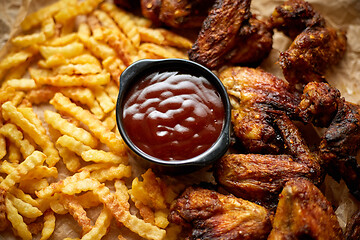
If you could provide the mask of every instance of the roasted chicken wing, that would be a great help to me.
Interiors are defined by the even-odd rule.
[[[325,21],[323,17],[317,12],[313,8],[309,3],[303,0],[288,0],[274,10],[270,19],[272,26],[286,35],[293,39],[308,27],[312,27],[316,26],[323,27],[325,26]]]
[[[328,127],[335,116],[338,108],[339,102],[341,101],[340,96],[340,91],[332,87],[328,84],[323,82],[309,82],[304,88],[303,92],[302,99],[297,110],[299,116],[303,122],[308,123],[312,123],[318,127]]]
[[[301,178],[293,179],[287,182],[279,197],[280,199],[276,211],[273,223],[273,228],[267,240],[305,239],[312,239],[321,240],[330,239],[334,240],[339,239],[344,239],[341,228],[340,227],[331,205],[317,187],[310,182]]]
[[[159,16],[161,8],[162,0],[142,0],[140,1],[141,11],[143,16],[149,19],[156,25],[160,25],[161,23]]]
[[[271,25],[266,21],[259,20],[253,15],[240,29],[237,38],[235,47],[224,58],[224,62],[238,65],[255,66],[259,65],[263,59],[265,59],[269,54],[272,48],[273,41],[272,37],[273,33]]]
[[[189,59],[197,62],[212,69],[219,67],[224,61],[224,56],[232,50],[236,46],[237,37],[240,29],[251,16],[250,7],[251,0],[239,0],[235,1],[229,0],[217,0],[203,24],[197,39],[189,53]]]
[[[272,110],[280,110],[285,112],[290,116],[294,116],[297,107],[300,101],[300,96],[296,93],[291,93],[289,84],[273,75],[262,70],[244,67],[231,67],[222,71],[219,76],[221,80],[226,88],[229,95],[232,108],[232,121],[234,128],[234,132],[246,150],[251,153],[262,153],[270,154],[279,153],[284,145],[279,131],[275,128],[273,118],[269,113]]]
[[[224,156],[221,160],[216,163],[214,174],[218,183],[230,192],[239,197],[263,204],[271,208],[276,206],[278,195],[288,180],[300,177],[304,177],[316,184],[320,183],[322,179],[322,172],[320,166],[320,159],[313,153],[309,149],[302,138],[299,131],[289,118],[288,116],[283,113],[275,118],[276,124],[281,133],[282,137],[286,143],[285,148],[289,155],[271,155],[249,154],[232,154]]]
[[[335,117],[326,131],[320,144],[320,149],[321,157],[327,164],[327,170],[336,180],[343,179],[347,185],[350,191],[356,198],[360,199],[360,167],[357,162],[356,157],[360,147],[360,106],[342,100],[339,105]]]
[[[340,97],[340,92],[336,89],[325,83],[310,83],[305,86],[303,97],[298,109],[300,117],[305,121],[312,122],[316,125],[322,127],[327,127],[320,144],[320,155],[325,164],[328,173],[337,180],[343,179],[354,196],[360,199],[360,167],[357,163],[356,158],[358,152],[360,148],[360,106],[346,101]]]
[[[215,0],[185,0],[181,1],[175,0],[141,0],[141,6],[142,14],[146,17],[152,20],[154,23],[159,24],[161,23],[171,27],[180,28],[189,28],[200,27],[202,23],[207,16],[212,5],[214,4]]]
[[[331,65],[337,64],[344,55],[346,48],[346,41],[347,43],[345,32],[328,27],[309,27],[299,34],[292,43],[288,50],[280,53],[279,63],[283,71],[284,76],[290,84],[301,91],[306,84],[313,81],[321,82],[325,81],[324,74],[327,68]]]
[[[250,240],[265,239],[271,230],[271,225],[268,210],[261,206],[251,202],[229,195],[224,195],[212,190],[196,187],[188,187],[185,191],[171,206],[169,218],[170,222],[182,225],[190,229],[190,235],[187,239],[199,240],[202,239],[225,239],[229,240],[236,239]]]

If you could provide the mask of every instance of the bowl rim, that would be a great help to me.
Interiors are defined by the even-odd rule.
[[[230,145],[231,106],[226,89],[220,80],[212,71],[200,64],[193,61],[184,59],[171,58],[169,59],[143,59],[135,62],[126,68],[120,76],[120,86],[116,106],[116,120],[118,129],[123,140],[134,154],[152,163],[164,166],[198,166],[200,167],[208,165],[221,158],[227,151]],[[122,123],[123,101],[129,89],[144,76],[156,72],[162,72],[159,67],[164,67],[166,71],[186,69],[190,72],[195,71],[191,68],[196,68],[199,72],[196,71],[196,75],[205,77],[214,87],[219,93],[224,106],[225,115],[222,130],[219,136],[212,146],[199,155],[188,159],[180,160],[163,160],[150,155],[138,148],[130,139]],[[154,71],[150,71],[153,69],[158,69]]]

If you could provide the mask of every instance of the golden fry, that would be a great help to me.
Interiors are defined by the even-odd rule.
[[[108,83],[110,80],[110,74],[105,72],[106,71],[102,71],[102,72],[98,74],[82,75],[71,75],[73,76],[65,75],[59,75],[47,77],[43,77],[35,78],[35,81],[37,85],[49,85],[59,87],[68,87],[77,86],[92,87],[100,85],[104,85]]]
[[[38,33],[34,33],[29,35],[18,36],[12,39],[11,41],[14,46],[21,47],[26,47],[37,44],[45,42],[46,38],[45,34],[42,32]]]
[[[82,236],[81,240],[100,240],[107,232],[111,222],[112,216],[110,211],[105,207],[103,207],[103,208],[95,223],[95,224],[90,231],[83,236]]]
[[[115,104],[105,91],[103,87],[99,86],[95,87],[94,86],[93,90],[95,97],[101,107],[105,113],[108,113],[115,109]]]
[[[90,150],[81,151],[80,156],[81,154],[82,159],[87,162],[92,161],[97,163],[106,162],[117,164],[127,164],[128,160],[127,156],[126,155],[118,156],[111,152],[106,152],[102,150],[88,149]]]
[[[67,7],[68,5],[72,5],[76,4],[77,0],[61,0],[57,2],[56,2],[37,11],[26,16],[24,20],[22,21],[21,26],[23,30],[28,30],[35,26],[40,25],[43,21],[52,16],[61,9]]]
[[[49,17],[42,21],[41,26],[41,32],[43,32],[47,39],[48,39],[54,36],[55,34],[55,23],[53,18],[51,17]]]
[[[66,178],[65,179],[58,182],[52,183],[47,187],[40,190],[36,192],[36,196],[40,198],[46,198],[50,197],[56,193],[57,193],[61,192],[62,188],[67,185],[73,182],[76,182],[86,178],[90,177],[90,173],[87,171],[83,171],[79,173],[77,173],[75,174]],[[0,185],[1,187],[1,183]]]
[[[104,203],[104,204],[111,212],[116,219],[118,221],[124,224],[127,228],[136,233],[140,236],[147,239],[156,240],[160,240],[164,238],[166,233],[165,230],[160,229],[152,224],[147,223],[133,215],[132,215],[118,202],[115,194],[111,192],[107,187],[101,184],[97,188],[93,189],[94,193],[98,196],[100,201]]]
[[[55,112],[48,110],[44,112],[45,121],[49,124],[55,129],[56,129],[62,133],[62,134],[71,136],[85,144],[93,148],[95,148],[96,147],[98,143],[97,139],[93,137],[90,133],[82,128],[77,127],[72,123],[61,117],[61,115]]]
[[[21,90],[25,91],[37,88],[37,86],[34,80],[32,79],[13,79],[9,80],[5,83],[17,90]]]
[[[7,154],[6,147],[6,141],[4,136],[0,133],[0,160]]]
[[[78,15],[83,14],[85,15],[91,12],[96,8],[98,4],[102,2],[104,0],[85,0],[81,2],[79,2],[75,5],[72,5],[64,6],[54,17],[56,21],[63,24],[67,22],[67,20],[71,19],[77,16]]]
[[[83,233],[85,233],[89,232],[92,228],[91,219],[88,218],[84,209],[79,203],[74,196],[70,195],[62,195],[61,197],[61,201],[64,205],[65,207],[74,218],[81,227],[82,227]]]
[[[69,34],[55,38],[52,39],[46,42],[45,43],[44,45],[48,46],[59,47],[67,45],[71,43],[77,42],[75,41],[78,40],[78,35],[75,33],[71,33]],[[60,54],[62,53],[57,53]]]
[[[45,240],[49,238],[51,236],[55,229],[55,219],[54,212],[49,210],[44,213],[44,225],[41,233],[41,237],[40,240]]]
[[[79,55],[83,53],[84,49],[84,45],[81,43],[77,42],[73,42],[64,46],[40,46],[39,49],[40,52],[43,57],[47,59],[48,58],[53,55],[58,54],[60,54],[66,58],[71,58]]]
[[[140,35],[137,28],[136,24],[131,17],[131,15],[124,11],[116,7],[114,4],[106,2],[106,3],[101,4],[101,9],[109,14],[123,31],[131,41],[134,46],[137,47],[140,45]]]
[[[126,66],[122,60],[117,57],[114,56],[106,58],[103,62],[102,61],[103,66],[111,75],[113,81],[119,86],[120,84],[120,76],[122,73],[126,68]]]
[[[23,175],[24,176],[32,169],[39,165],[43,164],[46,158],[46,155],[38,151],[35,151],[16,167],[15,171],[12,172],[6,176],[4,180],[0,182],[0,188],[3,189],[7,190],[13,186],[20,181]]]
[[[49,137],[37,128],[37,127],[24,117],[24,115],[15,108],[16,107],[9,102],[7,102],[2,105],[3,115],[5,117],[18,126],[25,132],[32,137],[35,142],[40,146],[41,146],[44,152],[48,157],[46,161],[49,166],[54,166],[60,159],[57,151],[54,147],[54,144],[50,141]]]
[[[118,138],[114,133],[110,131],[104,126],[100,120],[88,111],[83,109],[70,101],[70,100],[63,95],[58,92],[50,102],[54,107],[60,111],[66,112],[68,114],[72,116],[76,119],[82,122],[89,127],[89,129],[100,141],[108,146],[115,154],[124,155],[126,151],[124,144],[121,139]]]
[[[114,166],[106,169],[102,169],[91,172],[90,176],[95,179],[96,179],[101,182],[110,181],[114,180],[115,179],[121,179],[125,177],[130,177],[131,175],[131,168],[130,166],[126,166],[122,164],[117,165],[119,166]]]
[[[24,222],[23,217],[20,215],[19,214],[17,210],[12,203],[8,197],[6,197],[5,200],[6,210],[7,216],[13,227],[16,231],[19,236],[24,240],[30,240],[32,239],[32,235],[27,226]]]
[[[38,217],[42,215],[42,213],[38,208],[34,207],[30,204],[25,202],[20,199],[16,198],[15,196],[10,193],[7,193],[7,198],[11,201],[13,205],[22,216],[30,218],[34,218]]]
[[[56,146],[59,152],[60,156],[61,156],[66,167],[70,172],[76,172],[81,167],[80,158],[73,152],[66,148],[61,146],[58,144],[56,144]]]

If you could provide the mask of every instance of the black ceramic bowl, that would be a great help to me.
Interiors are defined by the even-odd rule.
[[[116,116],[118,128],[123,139],[139,163],[147,167],[151,167],[166,174],[183,174],[188,173],[209,165],[223,156],[229,148],[230,142],[230,121],[231,116],[230,109],[230,104],[226,90],[217,76],[208,69],[201,65],[192,61],[180,59],[166,59],[162,60],[141,60],[134,63],[123,72],[120,78],[120,87],[116,109]],[[123,123],[124,98],[131,88],[140,80],[144,77],[156,72],[164,72],[166,71],[176,71],[188,73],[198,77],[202,76],[208,80],[215,88],[218,92],[221,98],[224,107],[225,113],[222,130],[218,138],[211,147],[200,155],[184,160],[171,160],[173,161],[159,159],[148,154],[143,151],[132,142],[127,133]]]

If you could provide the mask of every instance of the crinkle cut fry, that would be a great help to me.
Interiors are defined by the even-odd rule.
[[[112,214],[111,214],[110,210],[105,207],[104,206],[92,229],[80,239],[83,240],[99,240],[106,234],[111,222],[112,218]]]
[[[35,193],[40,198],[47,198],[55,194],[56,193],[61,192],[61,190],[62,188],[70,183],[79,181],[80,180],[90,177],[90,173],[87,171],[82,171],[79,173],[77,173],[62,180],[58,182],[52,183],[47,187]]]
[[[10,102],[7,102],[2,105],[3,115],[6,118],[10,119],[10,121],[21,128],[25,132],[32,137],[35,142],[40,146],[47,157],[46,162],[51,167],[55,165],[60,159],[58,152],[55,148],[54,145],[48,136],[40,131],[36,126],[26,119],[22,113],[18,111],[14,105]]]
[[[7,123],[0,128],[0,134],[1,134],[15,143],[15,144],[20,150],[20,151],[25,159],[27,157],[32,154],[31,153],[35,151],[35,149],[33,145],[31,145],[29,141],[25,138],[23,136],[22,132],[18,130],[14,124],[8,123]]]
[[[5,231],[8,226],[8,221],[6,217],[6,213],[5,198],[7,192],[4,188],[0,187],[0,232]]]
[[[60,93],[56,93],[54,97],[50,102],[57,110],[65,112],[72,116],[76,119],[82,122],[89,127],[90,130],[100,141],[108,146],[110,150],[117,154],[123,155],[126,151],[123,141],[119,138],[114,133],[110,131],[103,125],[101,121],[88,111],[82,108],[71,102],[69,98],[66,97]]]
[[[61,201],[64,205],[65,207],[74,218],[77,222],[82,228],[84,234],[88,233],[92,228],[92,226],[91,219],[87,217],[86,212],[84,209],[76,199],[75,197],[76,196],[63,194],[61,197]]]
[[[43,164],[46,158],[46,155],[41,152],[37,151],[35,151],[21,163],[16,167],[15,171],[7,175],[5,179],[0,183],[0,189],[3,189],[7,191],[9,189],[17,183],[18,183],[22,176],[26,175],[29,171],[39,165]]]
[[[24,221],[23,217],[19,214],[17,210],[13,205],[11,201],[7,198],[5,198],[6,210],[9,221],[11,222],[13,227],[16,231],[19,236],[24,240],[30,240],[32,239],[32,235]]]
[[[116,198],[115,194],[111,193],[109,189],[104,185],[100,184],[97,188],[93,189],[94,193],[98,196],[100,201],[104,203],[107,208],[110,209],[116,220],[124,224],[124,226],[134,232],[147,239],[154,240],[160,240],[164,238],[166,234],[166,231],[159,228],[149,223],[145,223],[142,219],[140,219],[133,215],[122,206]]]

